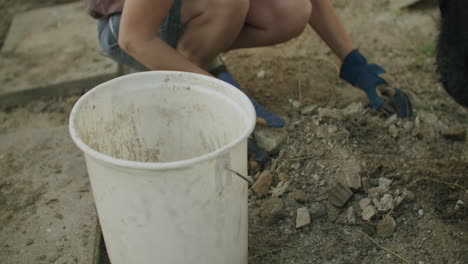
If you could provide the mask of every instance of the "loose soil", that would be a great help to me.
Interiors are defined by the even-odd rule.
[[[466,206],[455,210],[456,203],[468,204],[468,141],[448,139],[442,135],[448,127],[458,125],[467,128],[468,112],[450,99],[439,84],[434,64],[435,42],[437,37],[438,9],[429,0],[407,9],[394,9],[387,0],[367,1],[353,1],[335,0],[334,4],[346,27],[362,51],[370,60],[384,66],[395,78],[395,84],[412,95],[417,118],[410,120],[395,120],[384,117],[364,106],[365,98],[361,92],[346,84],[337,77],[339,61],[309,28],[299,37],[287,43],[267,48],[233,51],[223,55],[229,68],[247,92],[270,109],[288,118],[287,139],[271,163],[262,168],[250,166],[249,171],[252,176],[259,170],[270,170],[273,176],[273,187],[280,183],[279,174],[287,175],[290,185],[280,199],[284,206],[275,217],[262,213],[261,209],[270,198],[271,194],[261,198],[251,192],[249,199],[249,263],[468,263],[467,214]],[[394,197],[405,193],[405,198],[399,207],[379,214],[366,224],[361,218],[358,202],[370,194],[358,190],[343,207],[336,210],[336,220],[332,212],[314,214],[308,228],[295,229],[296,208],[305,207],[311,209],[328,205],[328,193],[334,185],[351,172],[368,179],[371,187],[377,186],[380,178],[393,180],[388,193]],[[77,97],[32,102],[0,113],[0,133],[33,130],[45,125],[59,127],[67,124],[69,112]],[[0,46],[3,42],[12,16],[16,12],[69,1],[0,0]],[[397,224],[394,234],[383,239],[371,231],[386,214],[392,216]],[[304,116],[290,105],[289,99],[297,100],[304,106],[314,104],[319,107],[313,112]],[[27,161],[17,155],[8,159],[0,159],[0,167],[23,166]],[[60,146],[50,149],[37,149],[27,157],[33,158],[47,152],[60,152]],[[0,177],[1,193],[12,193],[14,186],[2,184]],[[355,210],[356,221],[350,221],[346,214],[351,206]],[[298,192],[304,192],[305,201],[299,202],[294,199]],[[351,103],[358,110],[352,111],[348,107]]]

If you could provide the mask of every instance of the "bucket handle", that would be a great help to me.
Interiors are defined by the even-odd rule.
[[[231,169],[227,164],[223,167],[227,170],[232,173],[233,173],[239,177],[244,180],[248,183],[249,189],[253,184],[253,182],[247,177],[236,171],[232,169]]]

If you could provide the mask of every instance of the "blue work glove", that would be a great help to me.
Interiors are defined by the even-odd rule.
[[[249,97],[249,98],[253,104],[256,112],[257,117],[258,117],[264,120],[267,126],[276,128],[280,128],[285,126],[285,122],[284,119],[272,113],[266,109],[256,101],[253,98]],[[240,85],[238,84],[227,70],[225,70],[217,74],[213,74],[215,77],[228,83],[240,89]]]
[[[413,113],[412,109],[412,105],[408,95],[400,89],[392,87],[381,75],[386,72],[383,68],[375,64],[368,64],[366,58],[356,49],[348,54],[344,60],[340,72],[340,77],[352,85],[360,88],[366,93],[372,107],[377,110],[380,110],[389,115],[396,113],[400,118],[411,117]]]

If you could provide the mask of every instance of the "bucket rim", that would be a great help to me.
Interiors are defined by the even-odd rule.
[[[247,95],[234,86],[228,83],[212,77],[196,73],[176,71],[149,71],[145,72],[141,72],[128,74],[109,80],[98,85],[93,88],[80,97],[73,107],[69,119],[69,132],[73,141],[85,154],[90,156],[97,161],[120,167],[135,169],[152,170],[166,170],[190,167],[205,161],[211,160],[228,152],[244,140],[246,140],[253,131],[256,124],[256,116],[254,107]],[[238,94],[247,107],[246,112],[251,118],[241,135],[222,147],[208,153],[188,159],[165,162],[146,162],[126,160],[113,157],[109,155],[96,151],[87,144],[78,136],[77,129],[75,125],[78,110],[82,107],[82,105],[89,97],[112,84],[118,82],[131,76],[134,77],[140,75],[183,75],[204,80],[211,82],[216,82],[222,86],[234,88],[234,93]]]

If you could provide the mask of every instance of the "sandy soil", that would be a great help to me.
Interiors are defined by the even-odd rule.
[[[252,177],[257,171],[270,170],[273,176],[273,188],[279,183],[281,173],[288,176],[289,187],[279,199],[282,206],[275,214],[262,213],[272,194],[259,198],[252,192],[250,196],[249,263],[468,263],[467,208],[455,205],[468,202],[468,149],[466,140],[454,140],[442,136],[447,128],[457,125],[467,129],[468,113],[447,96],[438,82],[434,64],[435,41],[437,36],[438,11],[431,1],[406,9],[395,9],[387,0],[367,1],[353,1],[335,0],[334,3],[348,30],[362,51],[372,61],[380,64],[395,76],[396,84],[412,94],[416,112],[415,120],[387,120],[364,106],[354,104],[357,110],[351,112],[346,107],[353,103],[366,102],[362,93],[346,84],[337,77],[339,63],[335,57],[310,29],[296,39],[284,44],[268,48],[234,51],[224,55],[226,63],[247,92],[271,109],[289,118],[287,140],[272,163],[263,168],[250,167]],[[369,180],[371,187],[377,186],[380,178],[389,178],[392,182],[386,194],[404,197],[402,204],[397,208],[380,213],[370,221],[362,221],[358,202],[371,194],[358,190],[342,208],[330,207],[327,196],[335,184],[351,172]],[[74,98],[60,101],[54,100],[40,101],[1,113],[1,133],[40,127],[46,118],[50,126],[64,126]],[[1,0],[0,46],[3,41],[9,19],[14,12],[65,1]],[[308,229],[295,229],[296,209],[305,206],[311,211],[317,210]],[[393,217],[397,225],[392,235],[384,239],[372,231],[386,215]],[[300,101],[303,107],[312,104],[319,106],[311,114],[303,115],[289,104],[289,99]],[[60,151],[57,149],[36,149],[37,153]],[[348,216],[349,208],[353,208],[356,220]],[[18,159],[15,164],[20,167],[26,161]],[[306,199],[296,199],[300,192]]]

